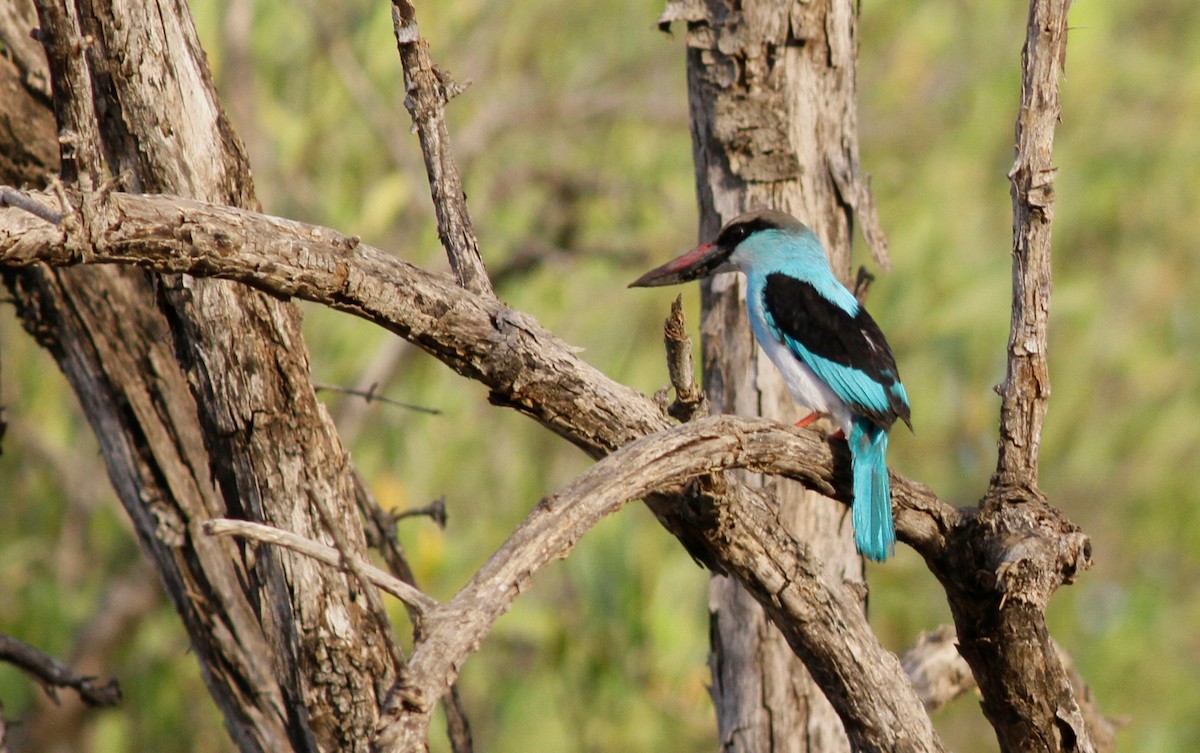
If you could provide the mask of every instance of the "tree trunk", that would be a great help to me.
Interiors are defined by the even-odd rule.
[[[725,221],[748,209],[772,207],[790,211],[813,228],[825,245],[836,274],[848,281],[853,207],[870,210],[869,196],[858,179],[855,89],[857,7],[846,1],[740,3],[711,0],[702,6],[670,4],[662,21],[688,21],[688,83],[702,240],[712,239]],[[735,583],[717,575],[710,586],[713,689],[723,751],[848,751],[843,724],[757,602]],[[792,422],[801,417],[778,373],[755,344],[745,315],[743,278],[725,274],[703,282],[702,338],[705,387],[714,411],[761,416]],[[864,565],[856,553],[846,506],[781,479],[770,483],[781,508],[781,524],[815,553],[837,580],[858,585],[865,598]],[[763,487],[768,481],[742,475],[747,484]],[[872,232],[871,239],[882,255],[881,235]],[[873,217],[864,224],[875,229]]]
[[[308,381],[308,362],[296,308],[233,283],[182,276],[156,276],[126,268],[12,271],[5,274],[25,324],[59,361],[96,431],[115,487],[190,634],[205,677],[236,744],[244,751],[365,749],[392,671],[384,649],[389,638],[366,610],[359,587],[336,571],[273,548],[254,550],[199,533],[203,520],[227,516],[260,520],[328,541],[314,498],[322,499],[354,549],[365,549],[350,463]],[[97,184],[113,179],[133,190],[174,193],[251,208],[256,207],[248,165],[221,108],[185,5],[118,2],[70,6],[47,0],[38,7],[60,129],[64,134],[64,175]],[[28,36],[32,23],[16,14],[5,17],[4,40]],[[97,118],[93,101],[108,103]],[[38,135],[53,145],[55,131]]]

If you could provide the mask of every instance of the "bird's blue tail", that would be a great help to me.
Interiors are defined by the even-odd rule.
[[[853,493],[852,515],[856,547],[860,554],[880,563],[887,559],[894,550],[895,537],[892,515],[886,457],[888,435],[886,431],[867,419],[853,418],[849,441],[852,461]]]

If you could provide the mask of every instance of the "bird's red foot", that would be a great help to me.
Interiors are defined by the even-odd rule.
[[[824,414],[817,411],[813,411],[806,416],[795,423],[795,428],[805,428],[823,416]]]

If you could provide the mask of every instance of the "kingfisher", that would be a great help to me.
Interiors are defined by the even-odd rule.
[[[640,277],[629,287],[650,287],[676,284],[728,271],[744,272],[747,282],[746,304],[752,331],[759,345],[782,374],[794,401],[813,412],[796,424],[804,427],[822,415],[829,417],[849,443],[853,484],[852,520],[858,553],[874,561],[885,561],[894,550],[895,539],[886,458],[889,431],[898,418],[911,428],[909,403],[892,352],[877,324],[855,297],[834,275],[820,241],[811,229],[787,213],[762,209],[737,216],[723,227],[713,242],[703,244]]]

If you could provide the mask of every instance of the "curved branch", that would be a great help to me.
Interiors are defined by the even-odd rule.
[[[95,684],[95,677],[82,677],[68,666],[30,645],[11,636],[0,634],[0,661],[8,662],[30,674],[40,682],[53,700],[57,701],[55,687],[70,687],[77,691],[84,702],[92,706],[114,706],[120,703],[122,696],[118,681],[114,678],[102,685]]]
[[[163,272],[176,272],[235,280],[280,297],[298,296],[371,321],[418,345],[460,373],[492,389],[491,400],[526,413],[597,458],[638,437],[670,425],[660,409],[639,392],[612,381],[577,357],[575,350],[544,329],[532,317],[508,308],[491,296],[471,294],[446,276],[430,273],[331,229],[176,197],[112,193],[104,227],[69,229],[66,222],[61,229],[15,209],[0,210],[0,265],[21,266],[43,263],[59,266],[81,264],[79,242],[95,237],[95,245],[88,245],[88,262],[131,264]],[[28,197],[53,207],[57,199],[46,192],[28,192]]]
[[[279,296],[298,296],[370,320],[413,342],[464,375],[488,385],[493,402],[521,410],[598,458],[670,424],[649,398],[602,375],[529,316],[509,309],[491,296],[473,295],[445,276],[429,273],[329,229],[173,197],[111,194],[109,211],[90,215],[108,218],[106,226],[65,230],[17,209],[0,210],[0,265],[81,264],[75,232],[94,240],[86,261],[134,264],[150,269],[230,278]],[[920,484],[892,475],[898,537],[921,553],[948,591],[961,637],[970,646],[1020,637],[1019,646],[1049,645],[1040,609],[1054,589],[1086,564],[1086,539],[1069,522],[1045,508],[1008,506],[1006,521],[982,524],[975,511],[953,508]],[[822,568],[808,549],[780,530],[773,505],[738,484],[697,485],[682,493],[649,496],[646,504],[699,561],[736,577],[759,600],[855,733],[869,698],[848,687],[840,658],[822,653],[827,644],[814,637],[814,626],[836,631],[858,623],[869,632],[857,603],[843,602],[844,587],[824,587]],[[820,492],[846,500],[849,461],[844,443],[823,441],[812,432],[776,431],[769,433],[779,470]],[[972,664],[987,697],[990,683],[1028,683],[1043,677],[1045,663]],[[998,704],[1011,717],[996,725],[1042,724],[1028,706],[1013,705],[997,690]],[[743,434],[750,445],[767,437],[740,424],[726,428]],[[49,201],[47,194],[31,193],[34,200]]]
[[[286,548],[336,568],[343,568],[395,597],[409,607],[418,621],[437,607],[437,602],[413,586],[363,560],[334,548],[276,527],[251,521],[231,519],[212,519],[204,522],[202,527],[205,534],[212,536],[235,536]]]
[[[615,382],[581,360],[569,346],[548,333],[530,316],[507,308],[493,298],[466,293],[445,276],[427,272],[330,229],[177,197],[112,193],[108,198],[110,223],[104,228],[62,229],[17,209],[0,210],[0,265],[23,266],[42,263],[64,267],[82,263],[72,232],[88,233],[98,240],[85,262],[131,264],[156,271],[228,278],[281,297],[296,296],[359,316],[412,341],[464,375],[482,382],[493,390],[492,400],[524,411],[595,456],[602,456],[638,438],[671,426],[659,408],[642,393]],[[893,488],[898,536],[928,559],[942,555],[949,532],[971,513],[948,506],[922,485],[894,475]],[[788,434],[782,472],[825,494],[846,500],[846,463],[836,458],[830,445],[811,432]],[[51,202],[46,192],[26,192],[33,201]]]
[[[396,686],[378,748],[403,751],[425,739],[431,705],[454,681],[461,665],[544,565],[565,557],[595,522],[621,508],[629,500],[661,492],[678,498],[689,481],[734,468],[796,476],[811,482],[815,464],[802,459],[815,441],[811,435],[766,419],[713,416],[644,437],[605,457],[559,493],[540,502],[522,524],[451,601],[434,609],[423,623],[424,629]],[[857,750],[942,750],[921,704],[894,656],[879,644],[853,598],[840,583],[828,583],[803,546],[777,536],[740,535],[747,556],[773,561],[773,583],[754,589],[769,611],[788,615],[781,625],[790,644],[807,662],[843,720]],[[732,494],[724,499],[729,515],[750,527],[755,499]]]

